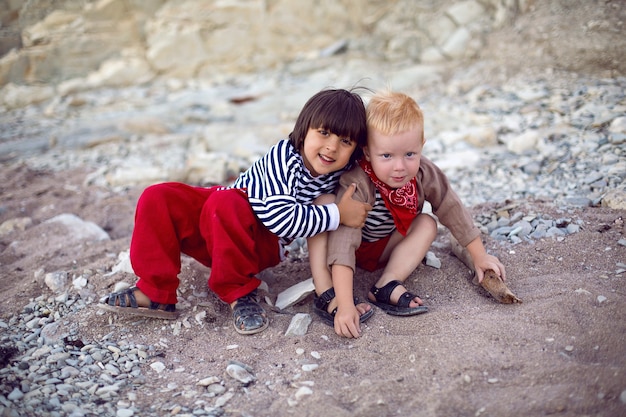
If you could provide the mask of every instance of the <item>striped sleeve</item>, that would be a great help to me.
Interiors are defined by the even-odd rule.
[[[319,195],[333,192],[341,172],[315,177],[311,176],[303,165],[301,157],[293,148],[286,139],[271,148],[264,157],[256,162],[235,181],[234,187],[246,189],[251,207],[255,214],[270,231],[279,237],[288,240],[300,237],[309,237],[325,231],[337,229],[339,222],[339,212],[335,204],[321,206],[311,204]]]

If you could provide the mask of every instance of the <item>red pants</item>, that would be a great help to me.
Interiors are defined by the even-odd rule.
[[[138,278],[137,287],[152,301],[165,304],[177,303],[176,291],[179,284],[178,275],[181,269],[181,251],[212,269],[207,285],[225,302],[230,303],[256,289],[262,283],[255,275],[265,268],[277,265],[280,261],[280,251],[278,237],[271,233],[254,215],[245,193],[235,189],[218,190],[219,187],[205,188],[178,183],[164,183],[148,187],[142,194],[138,202],[135,217],[135,224],[130,247],[130,257],[133,268]]]
[[[385,266],[387,262],[380,262],[380,259],[391,237],[391,234],[383,238],[373,242],[362,242],[358,249],[356,251],[356,266],[371,272],[376,270]]]

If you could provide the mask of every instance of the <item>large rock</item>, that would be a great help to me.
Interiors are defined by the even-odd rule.
[[[292,62],[314,61],[329,54],[346,53],[361,55],[366,59],[416,63],[445,61],[473,55],[483,46],[482,36],[510,16],[525,8],[526,0],[463,0],[448,0],[427,6],[412,0],[403,0],[382,4],[376,0],[341,0],[325,3],[322,9],[316,2],[295,2],[288,0],[265,1],[151,0],[100,0],[93,2],[66,0],[57,2],[29,1],[20,10],[21,15],[10,24],[23,26],[21,41],[23,47],[5,55],[0,61],[0,86],[9,83],[58,83],[72,79],[88,78],[91,72],[108,69],[110,73],[121,74],[121,86],[128,80],[147,78],[128,74],[136,70],[184,79],[194,77],[211,79],[224,74],[252,72],[265,69],[281,68]],[[122,51],[130,48],[141,52],[135,57],[124,56]],[[116,86],[111,76],[103,85]],[[130,71],[120,72],[124,65],[131,67]]]

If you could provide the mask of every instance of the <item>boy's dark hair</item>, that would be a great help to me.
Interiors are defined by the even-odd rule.
[[[301,150],[307,133],[310,128],[322,128],[341,137],[348,137],[357,143],[357,147],[351,156],[350,162],[357,160],[362,154],[362,147],[366,145],[367,135],[365,108],[362,98],[357,94],[344,89],[328,89],[319,92],[309,99],[302,109],[297,119],[293,130],[289,135],[290,142],[299,153]]]

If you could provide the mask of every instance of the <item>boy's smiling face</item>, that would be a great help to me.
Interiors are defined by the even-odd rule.
[[[301,153],[305,165],[312,175],[315,176],[326,174],[343,169],[349,162],[351,156],[357,145],[355,141],[345,137],[341,137],[322,128],[315,129],[311,128],[306,135]]]
[[[411,129],[401,132],[389,135],[384,134],[375,128],[371,128],[368,132],[368,145],[363,149],[366,160],[370,162],[374,172],[379,179],[392,188],[400,188],[416,176],[420,166],[420,160],[424,144],[423,131],[422,125],[418,124]]]

